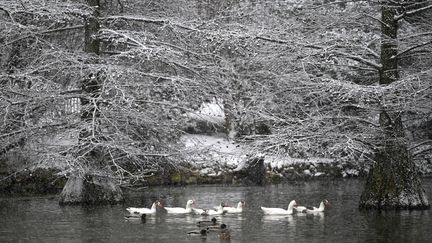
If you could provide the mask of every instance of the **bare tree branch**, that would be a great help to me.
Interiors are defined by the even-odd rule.
[[[362,63],[372,67],[376,69],[377,70],[379,70],[383,67],[379,64],[375,63],[372,61],[365,59],[361,57],[357,56],[342,52],[338,51],[333,51],[334,53],[342,55],[353,60],[355,60]]]
[[[409,11],[403,12],[402,14],[398,15],[397,14],[394,18],[395,21],[397,21],[401,19],[406,16],[411,16],[417,13],[425,11],[432,8],[432,4],[430,5],[416,9]]]
[[[421,43],[417,45],[411,47],[398,53],[395,58],[399,57],[413,50],[427,45],[432,44],[432,41],[428,41],[428,42]]]

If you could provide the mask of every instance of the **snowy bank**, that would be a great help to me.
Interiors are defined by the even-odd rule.
[[[247,160],[254,157],[263,157],[267,170],[268,174],[280,177],[288,180],[293,179],[330,176],[333,177],[344,177],[359,176],[365,173],[364,168],[357,168],[339,163],[333,159],[323,158],[293,158],[287,155],[277,154],[261,154],[257,149],[244,144],[240,144],[230,140],[223,134],[208,135],[196,134],[186,134],[181,137],[180,141],[183,145],[182,153],[186,154],[186,160],[202,175],[216,176],[222,173],[231,173],[240,170]]]
[[[221,132],[215,132],[210,129],[206,131],[198,127],[190,129],[194,134],[187,133],[180,137],[180,141],[181,153],[185,155],[186,161],[192,165],[194,171],[204,176],[219,176],[225,173],[232,173],[241,170],[248,160],[258,157],[263,157],[265,166],[268,174],[273,175],[277,178],[290,179],[330,176],[342,177],[359,176],[366,173],[364,168],[356,168],[355,163],[349,164],[339,162],[334,159],[314,157],[308,158],[294,158],[287,155],[289,154],[261,154],[258,148],[252,146],[245,143],[238,143],[229,139],[225,133]],[[211,102],[204,102],[197,111],[185,114],[193,121],[206,124],[209,127],[214,126],[223,127],[225,124],[225,117],[223,103],[222,99],[213,98]]]

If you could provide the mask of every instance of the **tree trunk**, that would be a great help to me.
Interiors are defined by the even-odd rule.
[[[99,117],[98,98],[102,89],[101,80],[101,73],[92,73],[85,79],[81,83],[81,88],[84,95],[80,100],[81,102],[81,120],[87,124],[80,132],[79,138],[80,142],[88,143],[91,139],[95,139],[97,123],[96,118]],[[85,42],[84,51],[88,53],[99,55],[100,44],[99,40],[95,36],[101,27],[97,18],[99,15],[99,0],[88,0],[89,5],[95,8],[93,15],[86,20],[85,29]]]
[[[104,70],[100,69],[98,70],[92,70],[86,78],[81,81],[81,88],[83,96],[80,100],[81,104],[81,120],[84,124],[79,135],[79,145],[81,149],[77,154],[89,162],[91,162],[91,167],[99,171],[98,173],[86,172],[82,175],[78,173],[70,177],[63,190],[60,196],[60,204],[100,204],[109,203],[113,204],[123,201],[123,195],[121,190],[114,180],[107,174],[100,175],[100,169],[106,165],[106,161],[104,156],[105,152],[104,148],[98,144],[100,140],[98,117],[100,117],[100,98],[104,79],[106,74]],[[100,41],[95,37],[100,29],[99,19],[98,21],[100,4],[100,0],[87,0],[87,3],[94,8],[93,16],[87,18],[85,26],[85,42],[84,51],[90,54],[100,55]]]
[[[235,139],[237,135],[237,124],[236,117],[235,113],[236,109],[234,102],[226,98],[223,100],[224,104],[225,121],[225,125],[226,131],[229,139],[234,140],[236,140]]]
[[[94,38],[95,34],[99,31],[100,27],[99,20],[98,22],[97,16],[92,16],[88,18],[87,18],[85,26],[85,46],[84,48],[85,52],[89,53],[93,53],[97,55],[99,55],[100,43],[98,39]]]
[[[387,5],[384,3],[381,10],[382,16],[381,33],[382,31],[381,42],[381,63],[382,67],[380,71],[380,84],[387,84],[391,83],[395,81],[399,78],[398,68],[398,64],[396,56],[398,52],[397,39],[398,23],[395,17],[397,14],[397,6]]]
[[[405,139],[401,116],[401,112],[391,111],[387,111],[383,108],[379,115],[380,125],[382,133],[378,135],[382,143],[377,146],[375,153],[374,163],[369,173],[364,190],[361,196],[360,203],[360,208],[373,209],[424,209],[429,208],[429,203],[422,187],[420,179],[414,162],[407,148],[407,143]],[[381,58],[382,68],[380,72],[380,85],[386,85],[395,81],[399,78],[397,62],[397,36],[398,24],[395,17],[397,13],[397,6],[391,5],[389,0],[387,6],[385,3],[382,7],[382,35]]]
[[[100,0],[87,0],[88,5],[95,9],[94,10],[92,16],[86,19],[85,28],[85,42],[84,51],[88,53],[93,53],[97,55],[99,55],[100,47],[100,43],[98,39],[94,37],[100,29],[100,26],[98,18],[100,14]]]
[[[248,185],[264,185],[265,181],[266,169],[264,161],[264,156],[262,155],[257,155],[250,158],[243,163],[239,164],[237,168],[233,170],[235,178],[235,179],[239,181],[241,184]]]
[[[361,196],[360,203],[360,208],[373,209],[424,209],[429,208],[428,200],[422,187],[416,166],[411,157],[407,148],[404,136],[400,114],[396,113],[392,116],[385,111],[381,111],[380,116],[380,124],[383,129],[383,133],[381,135],[384,139],[383,143],[378,145],[375,154],[374,163],[369,173],[364,190]]]
[[[100,175],[88,173],[83,176],[71,176],[64,187],[60,195],[59,204],[63,205],[84,204],[94,205],[97,204],[114,204],[124,201],[123,194],[120,188],[113,179],[106,175]]]

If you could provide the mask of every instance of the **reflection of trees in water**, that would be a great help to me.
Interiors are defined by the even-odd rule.
[[[267,220],[268,221],[273,222],[271,221],[288,222],[291,226],[295,225],[294,215],[263,215],[262,220],[265,224]]]
[[[374,232],[368,235],[368,240],[374,240],[374,242],[417,242],[416,238],[417,239],[423,239],[431,237],[424,237],[423,234],[429,234],[429,232],[425,232],[423,227],[417,227],[419,223],[419,217],[424,217],[425,215],[429,215],[429,211],[385,211],[377,212],[377,211],[366,213],[367,225],[368,231]]]
[[[393,213],[387,212],[389,213],[381,212],[372,212],[367,214],[367,226],[370,231],[375,233],[368,235],[368,240],[372,240],[375,242],[389,242],[393,239],[403,242],[409,242],[409,240],[402,240],[403,235],[404,237],[405,232],[400,232],[401,225],[400,214],[392,212]]]

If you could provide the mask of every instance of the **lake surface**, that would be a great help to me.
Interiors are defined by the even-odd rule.
[[[131,194],[129,200],[124,205],[90,207],[72,206],[59,206],[57,196],[40,197],[0,198],[0,242],[177,242],[220,242],[216,233],[211,232],[206,239],[186,236],[187,231],[197,230],[196,222],[200,220],[208,220],[212,217],[192,215],[173,216],[160,213],[149,216],[144,224],[139,221],[125,221],[123,217],[129,213],[124,209],[129,206],[140,207],[149,207],[154,199],[163,198],[166,205],[184,207],[187,199],[195,199],[197,207],[208,208],[215,206],[223,201],[235,206],[240,199],[246,201],[246,206],[242,214],[217,216],[218,221],[228,224],[232,237],[231,242],[321,242],[432,242],[432,210],[420,211],[405,211],[375,212],[358,211],[358,203],[360,194],[363,189],[363,181],[354,179],[348,180],[325,180],[256,187],[219,186],[155,187]],[[264,216],[260,210],[260,206],[286,208],[290,200],[294,199],[300,204],[317,206],[324,197],[331,203],[331,209],[321,214],[297,214],[286,216]],[[423,185],[430,200],[432,200],[432,179],[423,179]]]

